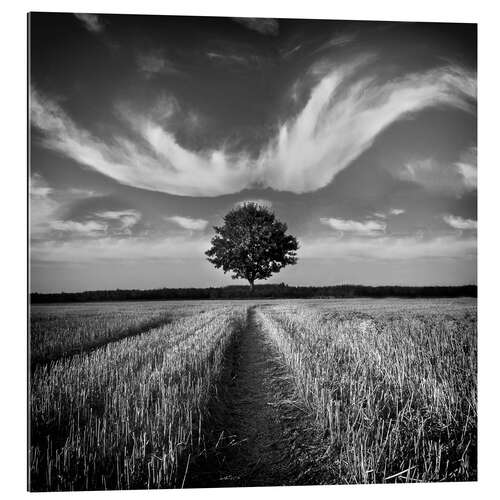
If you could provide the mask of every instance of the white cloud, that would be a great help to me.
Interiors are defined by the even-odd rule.
[[[362,222],[351,220],[347,220],[335,218],[321,218],[320,220],[322,224],[326,225],[337,231],[343,232],[356,233],[363,235],[376,235],[385,231],[387,223],[376,220],[370,220]]]
[[[477,221],[472,219],[465,219],[459,216],[446,215],[442,218],[448,225],[455,229],[462,230],[473,230],[477,229]]]
[[[309,101],[298,117],[285,123],[281,128],[278,138],[261,158],[260,173],[266,186],[279,190],[286,190],[299,193],[316,190],[326,185],[364,151],[369,148],[379,133],[397,120],[428,107],[439,105],[447,105],[469,110],[469,99],[475,99],[476,76],[457,67],[448,67],[411,75],[381,83],[374,77],[367,77],[356,80],[352,79],[365,61],[359,60],[353,64],[337,68],[324,77],[312,92]]]
[[[33,89],[31,95],[32,124],[45,134],[45,146],[124,184],[145,189],[186,196],[215,196],[237,192],[256,185],[298,193],[313,191],[325,186],[373,143],[379,133],[397,120],[431,106],[446,105],[470,111],[470,101],[475,99],[476,75],[456,67],[446,67],[382,82],[373,76],[359,77],[359,72],[367,62],[366,58],[331,70],[312,91],[309,100],[298,116],[281,125],[278,135],[254,158],[244,152],[229,153],[223,146],[206,151],[191,151],[179,144],[173,133],[160,124],[153,112],[148,116],[132,113],[126,114],[129,133],[112,137],[109,141],[102,140],[76,125],[60,106],[46,98]],[[143,147],[144,140],[150,148]]]
[[[462,238],[452,235],[441,236],[429,239],[425,239],[419,236],[396,237],[383,235],[375,238],[365,238],[357,237],[341,239],[332,237],[311,238],[309,239],[301,238],[300,258],[326,258],[371,259],[395,259],[402,260],[406,259],[437,258],[475,258],[477,254],[477,238]]]
[[[46,182],[40,174],[34,173],[30,178],[30,195],[35,198],[45,198],[52,193],[52,189]]]
[[[403,180],[412,182],[421,186],[430,192],[445,193],[450,193],[459,196],[472,189],[472,181],[466,180],[464,175],[457,164],[449,163],[442,163],[432,158],[428,158],[407,162],[403,169],[398,171],[396,175]]]
[[[172,221],[179,226],[179,227],[193,231],[200,231],[205,229],[209,221],[203,219],[199,219],[181,216],[172,216],[165,219]]]
[[[399,178],[419,184],[427,190],[437,192],[443,192],[452,193],[458,196],[469,191],[473,191],[477,189],[477,151],[476,147],[471,147],[461,153],[458,161],[446,163],[438,161],[432,158],[419,159],[410,161],[405,164],[403,168],[396,173]]]
[[[30,206],[29,227],[31,240],[35,239],[42,238],[46,232],[50,230],[50,221],[57,217],[60,206],[58,202],[52,198],[53,190],[40,174],[35,173],[30,176]]]
[[[304,45],[300,43],[298,44],[293,46],[293,47],[286,49],[279,50],[283,58],[288,58],[299,51],[303,46]]]
[[[477,169],[475,166],[459,162],[455,164],[458,169],[460,173],[463,177],[465,186],[471,189],[477,189]]]
[[[90,236],[102,236],[104,233],[116,236],[127,234],[131,234],[131,230],[141,218],[141,214],[138,211],[130,209],[131,210],[115,210],[103,211],[95,213],[92,219],[87,219],[82,221],[68,220],[54,220],[49,223],[49,229],[61,232],[67,233],[74,238]]]
[[[44,178],[39,173],[33,173],[30,179],[30,236],[32,241],[49,239],[54,236],[54,232],[60,233],[67,237],[76,238],[101,236],[111,229],[114,234],[130,234],[130,230],[141,218],[141,214],[137,210],[103,211],[94,214],[93,218],[79,221],[63,218],[66,202],[92,193],[84,190],[72,189],[65,191],[56,190],[48,185]]]
[[[158,74],[174,74],[179,75],[183,73],[168,59],[160,52],[150,52],[146,53],[139,53],[136,57],[137,68],[148,78]]]
[[[117,238],[106,236],[94,239],[89,239],[54,241],[37,241],[31,245],[31,255],[32,261],[39,262],[83,263],[105,260],[151,260],[162,259],[195,258],[204,259],[204,251],[208,249],[208,242],[205,238],[182,235],[152,240],[148,238],[136,237]]]
[[[140,213],[135,210],[129,209],[131,210],[112,210],[104,211],[96,213],[96,216],[107,219],[115,220],[123,218],[123,217],[132,216],[137,220],[140,219]]]
[[[394,215],[400,215],[406,212],[404,211],[406,210],[397,208],[393,208],[389,210],[389,214]]]
[[[99,218],[120,222],[119,223],[119,228],[118,229],[124,232],[130,232],[130,229],[138,223],[141,218],[141,215],[138,211],[130,209],[130,210],[113,211],[113,210],[99,212],[94,215]]]
[[[477,188],[477,147],[472,147],[462,153],[459,161],[454,164],[463,178],[463,181],[466,188],[473,190]]]
[[[58,231],[72,233],[77,233],[80,235],[84,235],[91,236],[96,234],[101,233],[106,231],[108,226],[105,223],[93,220],[82,221],[66,220],[57,220],[49,222],[51,229]]]
[[[264,199],[244,199],[246,200],[242,200],[235,203],[235,207],[240,207],[246,204],[251,203],[255,204],[269,208],[271,208],[273,205],[271,201]]]
[[[104,26],[99,16],[95,14],[75,13],[74,15],[82,22],[89,31],[96,33],[103,31]]]
[[[405,209],[396,208],[392,208],[387,212],[389,213],[381,212],[375,212],[374,211],[373,216],[381,219],[386,219],[388,215],[392,215],[396,216],[405,213]]]
[[[79,263],[106,260],[123,260],[204,259],[204,252],[209,246],[206,238],[196,233],[183,234],[154,240],[139,237],[117,238],[106,236],[94,239],[67,240],[61,241],[37,241],[32,244],[31,253],[33,262],[70,262]],[[428,239],[417,236],[397,237],[384,235],[376,238],[366,238],[355,236],[351,238],[340,239],[334,237],[300,238],[300,259],[316,258],[362,260],[413,259],[443,258],[464,259],[474,259],[477,255],[477,242],[475,237],[461,238],[454,235],[449,235]]]
[[[96,196],[96,191],[91,190],[87,189],[75,188],[71,188],[67,191],[72,195],[74,195],[74,196],[79,198],[81,197],[85,198],[89,197]]]
[[[206,53],[208,58],[214,61],[223,62],[231,62],[246,65],[257,60],[257,57],[245,57],[241,55],[227,53],[223,53],[212,51]]]
[[[164,129],[152,119],[129,114],[128,119],[133,129],[139,136],[138,142],[122,136],[116,137],[108,144],[78,127],[56,103],[41,96],[35,89],[31,91],[31,116],[33,125],[45,132],[45,146],[61,153],[123,184],[145,189],[188,196],[214,196],[240,191],[249,184],[252,174],[249,168],[249,159],[244,155],[228,155],[222,149],[203,152],[192,152],[179,145],[173,135]],[[154,155],[139,144],[144,140],[153,149]]]
[[[233,18],[234,21],[238,23],[243,25],[249,29],[257,32],[264,35],[268,35],[277,36],[279,33],[279,24],[276,19],[268,18]]]
[[[355,33],[346,33],[344,34],[336,35],[319,47],[314,51],[315,53],[324,50],[346,45],[353,42],[357,38]]]

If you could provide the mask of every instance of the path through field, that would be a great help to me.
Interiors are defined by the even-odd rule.
[[[306,412],[295,397],[293,381],[287,369],[283,364],[272,342],[262,328],[255,308],[249,308],[246,329],[241,332],[232,353],[230,381],[227,391],[226,408],[220,432],[224,432],[216,457],[210,457],[210,471],[198,471],[194,486],[262,486],[296,484],[308,484],[307,475],[313,464],[313,457],[317,449],[314,445],[314,429]]]

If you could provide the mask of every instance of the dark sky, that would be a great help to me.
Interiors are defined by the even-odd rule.
[[[477,169],[476,158],[476,25],[267,19],[35,13],[30,15],[31,153],[31,289],[35,291],[223,285],[234,282],[203,259],[214,226],[231,207],[252,199],[270,206],[300,240],[299,263],[281,272],[271,281],[293,284],[459,284],[476,282]]]

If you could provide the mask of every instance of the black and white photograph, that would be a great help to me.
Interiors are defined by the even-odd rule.
[[[28,169],[27,491],[38,492],[334,485],[355,485],[477,482],[478,476],[477,230],[478,226],[477,23],[338,19],[241,17],[40,11],[27,13]]]

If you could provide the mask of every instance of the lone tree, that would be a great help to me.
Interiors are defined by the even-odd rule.
[[[248,280],[253,293],[255,280],[265,280],[273,274],[278,272],[287,265],[294,265],[297,261],[298,242],[294,236],[286,234],[287,228],[286,224],[277,220],[273,212],[263,206],[250,202],[227,213],[224,218],[224,224],[219,227],[214,227],[216,234],[211,241],[211,248],[205,252],[210,262],[217,268],[222,268],[224,273],[232,272],[232,279],[242,278]]]

